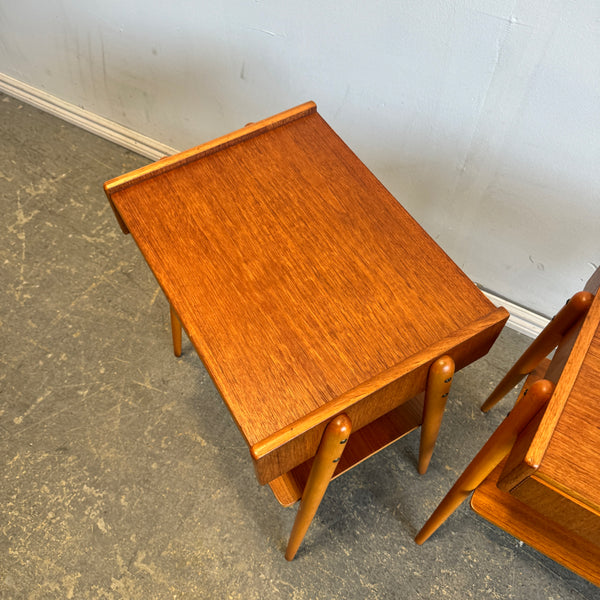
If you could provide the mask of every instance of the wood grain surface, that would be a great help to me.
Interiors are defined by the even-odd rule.
[[[387,400],[388,411],[421,391],[428,363],[448,352],[460,367],[487,352],[509,314],[494,307],[350,150],[309,103],[268,121],[268,126],[252,125],[252,135],[239,134],[212,144],[108,183],[105,189],[118,214],[140,248],[257,459],[339,413],[373,395],[362,409],[365,423],[380,416],[376,391],[398,378],[416,372],[403,388],[406,395]],[[313,435],[307,448],[272,469],[267,477],[316,450],[319,435]]]

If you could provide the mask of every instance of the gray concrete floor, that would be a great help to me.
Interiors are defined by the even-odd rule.
[[[416,474],[417,434],[410,435],[332,483],[295,562],[287,563],[282,554],[295,511],[278,506],[269,489],[257,485],[246,446],[190,344],[185,340],[183,357],[175,359],[171,352],[167,303],[130,237],[122,236],[101,188],[103,181],[149,162],[141,157],[10,98],[0,95],[0,201],[2,205],[0,256],[2,282],[0,384],[0,599],[111,599],[220,598],[262,599],[507,598],[529,599],[598,598],[595,587],[479,518],[465,505],[421,548],[412,539],[447,489],[507,411],[510,398],[487,416],[477,409],[502,372],[527,344],[527,339],[507,329],[488,356],[457,375],[436,452],[427,476]]]

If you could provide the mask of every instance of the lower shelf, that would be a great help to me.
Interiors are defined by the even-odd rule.
[[[352,432],[333,477],[335,478],[415,429],[420,426],[422,420],[424,395],[421,394],[357,431]],[[277,499],[283,506],[290,506],[300,499],[310,472],[313,460],[310,459],[287,473],[268,483]]]
[[[507,532],[596,585],[600,585],[600,547],[565,528],[555,521],[543,516],[533,508],[506,492],[500,490],[497,486],[498,477],[502,471],[503,463],[474,491],[471,501],[471,505],[474,511],[495,525]]]

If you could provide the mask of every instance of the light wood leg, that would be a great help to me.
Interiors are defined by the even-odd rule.
[[[171,328],[174,354],[178,357],[181,356],[182,350],[182,327],[178,317],[174,310],[170,304],[170,312]]]
[[[322,499],[344,449],[351,431],[351,420],[343,413],[332,420],[325,430],[311,469],[300,503],[298,511],[290,536],[285,556],[288,561],[293,559],[306,533]]]
[[[441,502],[415,538],[416,544],[421,544],[428,539],[447,518],[451,515],[473,490],[477,488],[510,451],[520,433],[537,413],[549,401],[555,385],[547,380],[538,380],[529,389],[526,397],[521,400],[512,410],[467,467]]]
[[[480,408],[484,413],[490,409],[518,384],[522,378],[532,372],[543,359],[553,350],[557,347],[562,337],[578,319],[585,315],[591,304],[594,296],[590,293],[583,291],[574,295],[548,324],[508,372]]]
[[[455,369],[454,360],[448,356],[443,356],[435,361],[430,367],[426,386],[423,413],[423,422],[421,428],[421,434],[418,465],[419,474],[423,474],[427,471],[438,435],[442,420]]]

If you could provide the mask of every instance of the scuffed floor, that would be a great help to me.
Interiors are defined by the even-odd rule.
[[[488,416],[477,409],[502,372],[527,344],[527,339],[507,329],[488,357],[457,375],[440,438],[428,475],[416,474],[417,435],[407,437],[333,483],[295,561],[287,564],[282,555],[295,510],[279,507],[268,489],[257,485],[246,446],[200,362],[186,339],[182,358],[172,357],[166,302],[130,237],[121,234],[101,188],[105,180],[147,163],[145,159],[10,98],[0,95],[0,268],[2,301],[0,305],[0,599],[154,599],[171,598],[292,599],[481,598],[546,600],[598,598],[595,587],[480,519],[465,505],[421,548],[412,542],[416,531],[510,406],[509,398]]]

